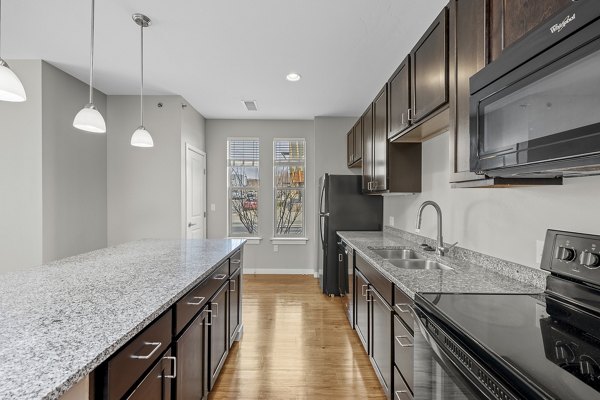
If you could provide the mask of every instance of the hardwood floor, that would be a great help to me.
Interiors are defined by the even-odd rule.
[[[386,399],[367,356],[358,338],[346,319],[340,298],[330,298],[321,294],[317,280],[310,276],[286,275],[244,275],[243,309],[244,334],[242,340],[233,346],[214,389],[209,396],[209,400],[234,399],[271,399],[275,400],[298,399]]]

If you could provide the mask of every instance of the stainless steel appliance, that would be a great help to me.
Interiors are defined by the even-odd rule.
[[[447,294],[443,293],[417,294],[415,311],[419,327],[415,333],[415,362],[414,397],[420,399],[560,399],[579,400],[600,399],[600,236],[548,230],[541,267],[550,272],[545,292],[540,294]]]
[[[351,326],[354,327],[354,303],[353,299],[354,285],[354,249],[347,244],[343,239],[338,242],[338,278],[339,292],[342,297],[342,301],[348,319]]]
[[[326,174],[319,179],[320,204],[319,215],[319,232],[321,243],[319,247],[319,265],[318,274],[323,293],[334,296],[340,294],[337,247],[337,231],[377,231],[382,229],[383,217],[383,197],[362,195],[362,177],[358,175],[334,175]]]
[[[600,174],[600,166],[600,61],[600,3],[596,0],[579,0],[503,52],[501,56],[470,79],[471,104],[470,109],[471,150],[471,171],[496,177],[528,176],[553,177]]]

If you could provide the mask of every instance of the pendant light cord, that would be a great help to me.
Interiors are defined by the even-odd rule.
[[[91,34],[90,57],[90,74],[89,97],[89,104],[93,104],[93,81],[94,59],[94,39],[95,7],[95,0],[91,0]]]
[[[144,38],[144,28],[143,23],[140,27],[141,31],[141,79],[140,102],[140,110],[141,126],[143,126],[144,117],[143,104],[143,100],[144,78]]]

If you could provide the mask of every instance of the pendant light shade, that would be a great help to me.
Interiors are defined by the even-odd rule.
[[[135,23],[140,26],[141,50],[141,62],[140,67],[141,74],[140,97],[140,126],[133,132],[131,139],[130,144],[135,147],[149,148],[155,146],[151,135],[144,126],[143,98],[144,78],[144,41],[143,43],[144,28],[148,27],[151,23],[151,20],[146,16],[142,14],[134,14],[132,17]]]
[[[17,102],[22,102],[26,101],[26,94],[22,83],[16,74],[12,71],[7,63],[0,57],[0,101]],[[0,1],[0,34],[1,32],[1,14],[2,6]],[[0,45],[1,43],[1,34],[0,36]]]
[[[80,130],[95,133],[106,133],[106,125],[104,119],[93,103],[93,79],[94,57],[94,32],[95,10],[95,0],[91,0],[91,33],[90,56],[90,72],[89,95],[89,103],[84,106],[76,115],[73,122],[74,127]]]

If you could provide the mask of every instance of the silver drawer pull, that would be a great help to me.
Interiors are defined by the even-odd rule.
[[[212,310],[208,310],[206,311],[210,316],[210,320],[207,316],[207,320],[206,324],[207,326],[211,326],[212,324]]]
[[[205,297],[197,296],[195,296],[192,298],[197,300],[196,302],[188,301],[187,304],[190,305],[196,306],[201,304],[205,299]]]
[[[165,375],[165,378],[171,379],[175,379],[177,375],[177,361],[176,357],[172,356],[166,356],[162,359],[172,360],[173,369],[173,373],[170,375]]]
[[[232,286],[233,284],[232,288],[230,285],[230,292],[235,292],[236,290],[236,282],[235,280],[231,280],[230,282]]]
[[[230,261],[232,264],[240,264],[241,262],[241,260],[235,259],[234,259]]]
[[[214,276],[213,279],[218,280],[222,280],[226,278],[228,276],[225,274],[218,274]]]
[[[400,346],[405,347],[412,347],[414,346],[409,336],[401,335],[395,337],[396,341],[398,342]],[[402,343],[402,340],[404,340],[407,342],[406,344]]]
[[[133,359],[139,359],[146,360],[152,357],[153,354],[162,346],[162,342],[144,342],[144,346],[154,346],[154,348],[149,354],[145,355],[138,355],[134,354],[130,356]]]
[[[215,320],[218,316],[218,303],[212,303],[211,306],[212,309],[213,305],[215,309],[213,314],[211,314],[212,318],[211,317],[211,322],[212,324],[212,319],[215,318]]]
[[[412,307],[409,304],[405,303],[397,303],[396,306],[400,312],[405,313],[413,313],[414,311]],[[403,308],[404,305],[407,308]]]
[[[369,292],[371,292],[371,289],[367,289],[366,291],[366,295],[367,299],[366,300],[367,302],[371,302],[375,300],[374,297],[370,296],[369,297]]]
[[[395,397],[399,400],[403,400],[407,399],[412,400],[412,397],[407,390],[398,390],[400,391],[395,391]]]
[[[368,296],[367,295],[365,291],[365,288],[369,286],[367,285],[362,285],[361,292],[362,296],[364,297]]]

